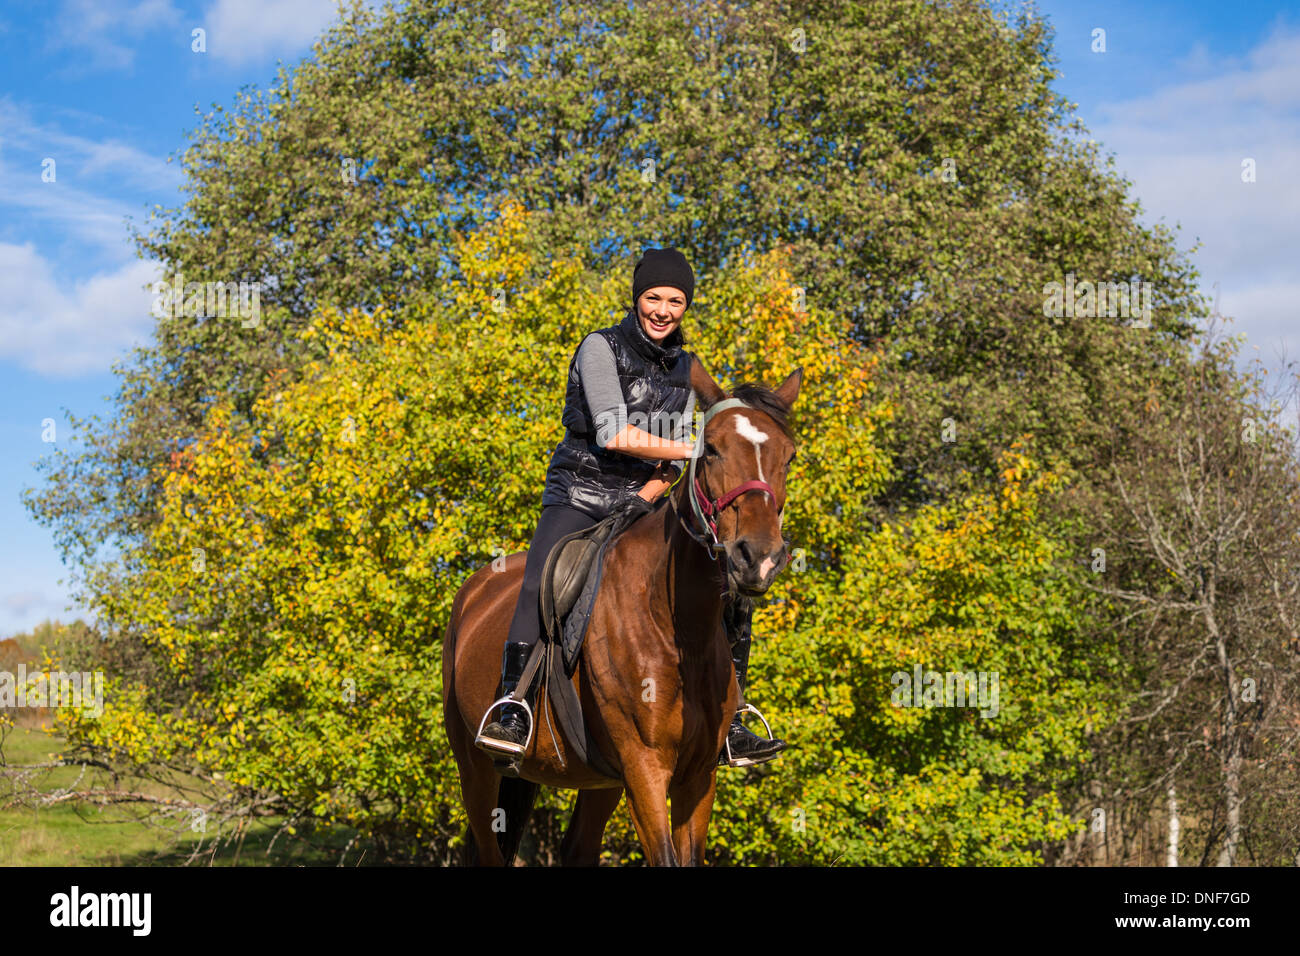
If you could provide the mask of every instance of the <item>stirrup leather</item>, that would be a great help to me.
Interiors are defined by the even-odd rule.
[[[758,764],[774,758],[779,755],[779,750],[759,758],[737,758],[732,753],[730,745],[730,731],[724,741],[724,751],[726,759],[726,765],[730,767],[744,767]],[[775,740],[769,724],[759,710],[751,704],[747,702],[737,710],[737,714],[752,713],[758,716],[764,727],[768,741]]]
[[[511,756],[522,755],[532,741],[534,729],[533,711],[525,699],[516,699],[509,694],[492,703],[481,720],[475,739],[475,745],[487,750]],[[505,704],[512,704],[523,708],[528,720],[528,733],[522,745],[483,736],[483,731],[493,711],[498,707]]]

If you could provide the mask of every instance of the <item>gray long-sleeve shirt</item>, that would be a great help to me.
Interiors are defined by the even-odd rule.
[[[602,335],[592,333],[585,338],[579,347],[578,362],[584,396],[593,420],[597,426],[597,441],[603,448],[627,425],[627,411],[612,349]],[[696,395],[692,389],[689,395],[684,413],[671,438],[676,441],[690,443]],[[686,460],[679,459],[668,462],[680,471],[686,465]]]

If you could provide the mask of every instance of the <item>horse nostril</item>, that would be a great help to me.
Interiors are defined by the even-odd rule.
[[[755,562],[749,548],[747,541],[742,539],[737,542],[737,550],[745,567],[752,567]]]

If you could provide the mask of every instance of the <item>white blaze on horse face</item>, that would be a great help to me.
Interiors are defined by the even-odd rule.
[[[769,438],[768,434],[763,432],[756,427],[742,414],[738,414],[735,419],[737,432],[744,438],[753,443],[755,452],[758,471],[758,479],[766,483],[761,462],[761,445]],[[759,570],[760,578],[765,580],[775,565],[775,561],[769,555],[761,562]]]
[[[760,481],[765,481],[761,464],[761,444],[767,440],[769,436],[757,428],[742,414],[735,417],[737,431],[740,435],[753,443]]]

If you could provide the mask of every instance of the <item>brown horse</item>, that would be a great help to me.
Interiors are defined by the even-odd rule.
[[[500,572],[485,566],[473,574],[458,591],[444,638],[442,668],[445,725],[458,765],[473,844],[467,844],[467,860],[485,865],[508,865],[516,855],[539,785],[580,790],[560,851],[564,865],[597,865],[604,828],[626,788],[633,823],[649,863],[656,865],[702,865],[716,782],[717,759],[738,703],[738,690],[721,616],[727,592],[749,598],[763,594],[790,558],[781,530],[786,472],[796,448],[787,420],[801,383],[802,369],[795,369],[776,390],[747,383],[727,397],[697,360],[692,363],[691,383],[705,418],[692,467],[674,489],[611,543],[584,644],[573,677],[591,738],[621,778],[613,781],[576,760],[540,690],[535,690],[535,726],[515,779],[496,774],[491,756],[474,746],[475,728],[497,695],[502,650],[527,561],[524,551],[507,557]],[[708,411],[730,397],[726,407]]]

